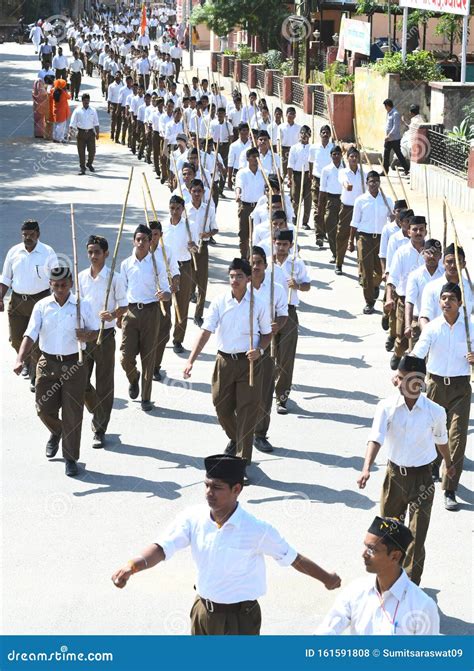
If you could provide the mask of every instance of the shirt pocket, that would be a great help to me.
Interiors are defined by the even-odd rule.
[[[223,567],[226,574],[233,577],[244,576],[248,575],[252,560],[252,554],[251,550],[244,550],[246,549],[227,547],[222,554]]]

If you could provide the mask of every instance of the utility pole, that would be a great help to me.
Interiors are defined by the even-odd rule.
[[[193,32],[191,23],[192,5],[192,0],[189,0],[189,61],[191,69],[193,66],[193,42],[192,40],[193,36]]]

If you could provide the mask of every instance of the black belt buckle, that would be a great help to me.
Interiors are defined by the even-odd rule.
[[[231,353],[230,356],[232,359],[233,360],[238,360],[239,358],[238,354],[235,353]]]
[[[214,611],[214,605],[212,601],[206,598],[207,599],[204,599],[206,610],[211,613],[215,612]]]

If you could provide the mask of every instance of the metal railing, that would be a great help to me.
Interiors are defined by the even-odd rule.
[[[323,89],[313,89],[313,111],[315,115],[323,117],[327,119],[329,118],[329,115],[327,105],[327,99]]]
[[[223,69],[222,54],[217,54],[216,58],[217,64],[217,71],[222,74]]]
[[[257,67],[256,70],[256,86],[261,89],[264,89],[265,81],[265,69],[263,68]]]
[[[243,82],[248,83],[249,72],[248,63],[249,62],[242,62],[241,69],[241,78]]]
[[[470,147],[468,142],[460,139],[448,137],[443,131],[443,126],[439,126],[427,130],[427,136],[429,144],[429,162],[433,165],[438,166],[451,173],[459,177],[467,179],[468,161]]]
[[[279,97],[282,91],[283,80],[283,76],[273,73],[272,82],[272,92],[271,92],[273,96]]]
[[[300,107],[303,107],[304,95],[304,87],[302,83],[293,79],[291,82],[291,95],[292,103]]]
[[[232,76],[233,78],[235,71],[235,58],[231,57],[228,60],[228,70],[229,76]]]

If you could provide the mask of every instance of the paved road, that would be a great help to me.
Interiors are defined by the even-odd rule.
[[[12,375],[14,352],[6,346],[2,359],[3,423],[2,473],[3,633],[127,634],[186,633],[195,577],[189,552],[182,552],[169,563],[132,579],[125,591],[116,591],[109,578],[114,570],[157,536],[178,511],[203,499],[202,457],[222,450],[227,441],[216,420],[209,389],[216,345],[211,341],[196,365],[192,379],[185,383],[181,375],[186,355],[178,358],[169,348],[165,354],[166,381],[154,384],[155,411],[146,416],[128,397],[126,379],[117,362],[115,403],[106,450],[92,451],[89,417],[85,414],[82,438],[80,479],[67,479],[60,458],[49,463],[43,455],[47,432],[35,415],[34,403],[25,381]],[[366,491],[358,491],[355,483],[363,459],[367,434],[377,401],[393,391],[379,312],[368,317],[362,315],[363,302],[354,260],[348,262],[345,276],[337,279],[329,262],[329,250],[315,251],[312,234],[301,234],[302,256],[310,269],[313,285],[300,307],[300,334],[293,391],[287,417],[273,416],[269,435],[276,449],[271,455],[256,454],[251,473],[257,484],[245,489],[241,501],[251,512],[275,524],[298,550],[340,574],[345,585],[364,572],[361,557],[363,535],[377,511],[386,455],[383,451]],[[86,267],[85,239],[94,231],[114,241],[130,164],[136,167],[120,260],[130,253],[133,227],[143,220],[141,172],[146,171],[160,215],[165,216],[169,192],[155,180],[150,167],[140,163],[124,148],[103,139],[98,143],[97,174],[78,177],[75,145],[63,147],[32,139],[31,88],[37,64],[31,46],[0,45],[2,139],[3,143],[0,257],[18,240],[21,221],[35,216],[41,223],[42,239],[63,254],[71,255],[69,203],[75,203],[81,268]],[[436,491],[422,586],[439,602],[443,634],[467,634],[472,620],[470,593],[472,584],[468,513],[472,511],[472,441],[459,494],[462,509],[456,514],[445,512],[440,491]],[[268,561],[268,593],[262,600],[263,634],[310,634],[336,597],[291,569],[282,569]],[[237,252],[235,204],[223,201],[218,210],[219,246],[211,249],[210,299],[224,287],[227,264]],[[103,131],[107,131],[107,116],[94,79],[85,83],[99,109]],[[189,350],[199,330],[190,322],[184,346]],[[1,342],[7,344],[6,315],[0,318]]]

